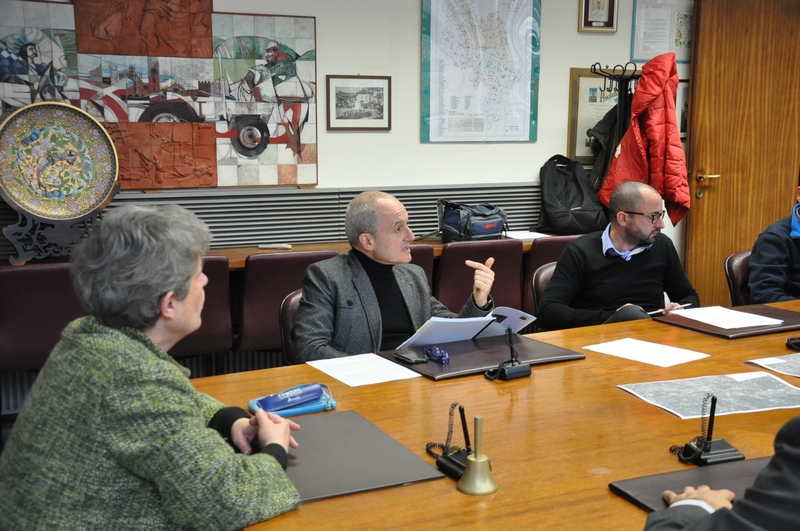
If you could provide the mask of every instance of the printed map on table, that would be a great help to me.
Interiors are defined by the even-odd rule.
[[[717,396],[716,415],[794,408],[800,407],[800,389],[771,374],[760,372],[753,372],[644,383],[619,385],[619,387],[650,403],[668,411],[684,419],[701,418],[703,400],[707,392]]]
[[[748,360],[747,363],[755,364],[776,372],[787,375],[800,378],[800,354],[792,354],[782,356]]]

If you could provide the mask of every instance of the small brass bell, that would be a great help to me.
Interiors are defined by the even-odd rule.
[[[474,495],[485,495],[494,493],[498,489],[498,485],[492,476],[491,469],[488,457],[482,453],[482,416],[475,416],[474,421],[475,445],[473,454],[467,456],[465,471],[457,484],[457,489],[464,493]]]

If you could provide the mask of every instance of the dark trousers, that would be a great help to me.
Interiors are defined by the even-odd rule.
[[[619,322],[630,321],[642,319],[648,319],[651,317],[641,308],[637,306],[632,305],[626,306],[617,311],[608,319],[603,324]]]

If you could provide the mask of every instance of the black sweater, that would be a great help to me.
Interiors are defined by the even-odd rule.
[[[620,307],[628,303],[640,306],[648,312],[664,308],[664,291],[671,301],[682,304],[691,303],[692,307],[699,307],[699,296],[686,277],[674,246],[667,236],[659,234],[651,248],[635,255],[628,262],[619,257],[607,257],[602,254],[602,231],[581,236],[568,244],[559,259],[551,280],[543,294],[542,300],[537,309],[537,323],[546,329],[552,330],[602,324]]]

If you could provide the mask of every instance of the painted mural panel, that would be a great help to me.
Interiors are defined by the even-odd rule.
[[[73,0],[78,48],[82,53],[211,58],[211,22],[212,0]]]
[[[214,78],[220,101],[225,102],[221,113],[228,121],[230,145],[218,144],[219,178],[221,185],[312,184],[316,184],[316,106],[315,19],[307,17],[292,17],[213,14],[214,52]],[[247,164],[256,157],[259,164]]]
[[[20,107],[38,101],[60,101],[78,106],[102,122],[120,124],[110,129],[119,153],[131,154],[127,167],[139,169],[127,173],[121,159],[120,181],[125,189],[193,187],[288,185],[312,185],[317,184],[315,18],[301,17],[213,14],[212,58],[200,58],[115,54],[78,53],[72,6],[9,1],[11,15],[0,29],[0,99],[3,116]],[[207,139],[213,130],[214,164],[210,164],[208,142],[176,142],[187,136],[177,124],[195,124],[193,138]],[[176,167],[183,171],[173,178],[165,178]],[[193,167],[200,175],[189,176],[186,169]],[[163,146],[158,153],[148,148],[155,144]],[[179,163],[170,167],[165,163],[178,157]]]

